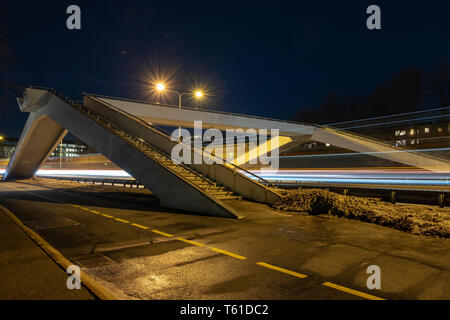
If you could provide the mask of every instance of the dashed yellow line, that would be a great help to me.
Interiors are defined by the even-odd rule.
[[[274,270],[287,274],[300,278],[305,278],[308,276],[294,271],[293,271],[283,268],[266,263],[262,262],[259,262],[256,264],[273,270]]]
[[[329,282],[324,282],[323,285],[340,291],[348,293],[354,295],[371,300],[385,300],[385,299],[359,291],[345,287]]]
[[[374,300],[385,300],[385,299],[372,295],[356,290],[345,287],[330,282],[326,282],[322,285],[347,293],[367,299]],[[303,274],[287,269],[273,265],[263,262],[258,262],[257,265],[270,269],[293,276],[300,278],[306,278],[308,275]],[[150,229],[148,227],[134,223],[130,223],[130,221],[114,217],[110,215],[101,213],[78,205],[71,205],[74,207],[97,214],[99,214],[105,217],[124,223],[129,223],[134,226],[146,230]],[[241,260],[247,259],[246,257],[227,251],[221,249],[215,248],[209,248],[213,251],[235,258]],[[204,246],[203,244],[180,237],[176,239],[178,240],[192,245],[199,246]],[[154,233],[168,237],[173,237],[173,235],[161,231],[156,229],[150,230]]]
[[[386,300],[383,298],[372,295],[356,290],[352,289],[329,282],[325,282],[323,285],[346,293],[361,297],[366,299],[375,300]],[[258,262],[257,265],[297,277],[301,278],[305,278],[308,276],[303,274],[283,268],[276,266],[263,262]],[[114,218],[113,216],[95,211],[75,204],[71,204],[71,206],[87,211],[104,216],[104,217],[112,219],[125,223],[130,223],[130,221],[125,220],[118,218]],[[241,260],[247,259],[246,257],[239,255],[223,250],[216,248],[210,248],[210,250],[235,258]],[[204,246],[203,244],[190,240],[181,237],[176,239],[178,240],[192,245],[200,246]],[[166,233],[156,229],[152,229],[151,232],[158,234],[168,237],[173,237],[173,235]],[[131,223],[130,225],[146,230],[150,228],[136,223]],[[61,201],[37,195],[37,196],[59,202],[63,203],[65,202]],[[31,193],[23,190],[20,190],[10,186],[6,186],[15,190],[24,192]]]
[[[185,239],[180,237],[181,238],[177,238],[177,240],[179,240],[183,242],[197,246],[204,246],[203,244],[193,241]]]
[[[145,230],[149,229],[150,228],[139,224],[133,223],[131,223],[131,225]]]
[[[211,250],[222,254],[227,255],[234,258],[242,260],[248,259],[246,257],[239,255],[223,250],[216,248],[211,248]]]
[[[150,231],[152,231],[152,232],[168,237],[173,237],[173,235],[167,233],[154,229]]]

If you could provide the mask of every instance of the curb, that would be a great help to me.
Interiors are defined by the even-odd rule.
[[[71,261],[66,258],[56,249],[34,231],[28,227],[24,225],[20,219],[15,216],[12,212],[2,205],[0,203],[0,210],[4,212],[17,226],[21,229],[59,266],[65,271],[66,271],[69,266],[74,265]],[[101,300],[119,300],[111,292],[102,286],[92,278],[86,274],[81,270],[81,281],[82,285],[86,287],[95,297]]]

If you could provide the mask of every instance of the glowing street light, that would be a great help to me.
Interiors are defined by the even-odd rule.
[[[184,95],[193,94],[194,97],[198,99],[202,98],[204,94],[203,93],[202,91],[198,90],[192,93],[193,92],[179,92],[175,90],[171,89],[167,89],[168,90],[173,92],[177,94],[179,98],[179,102],[178,106],[180,110],[182,107],[182,96]],[[164,83],[160,82],[155,85],[157,91],[162,92],[162,91],[166,90],[166,87]],[[181,136],[181,126],[179,126],[179,136]]]
[[[160,92],[165,90],[165,85],[162,83],[157,83],[156,86],[157,91],[161,91]]]
[[[173,92],[177,94],[179,98],[179,102],[178,106],[181,110],[182,106],[182,96],[184,95],[193,94],[195,98],[202,98],[204,94],[203,93],[202,91],[198,90],[192,93],[193,92],[182,92],[182,93],[172,89],[167,89],[164,83],[160,82],[156,84],[155,87],[157,91],[162,92],[166,90]]]
[[[4,137],[0,135],[0,141],[4,140]]]

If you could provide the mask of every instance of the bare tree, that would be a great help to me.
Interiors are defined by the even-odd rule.
[[[388,114],[414,111],[418,110],[422,101],[422,72],[417,69],[405,69],[393,75],[389,81],[378,87],[369,95],[368,100],[371,110],[372,116],[380,116]]]
[[[433,71],[431,83],[431,93],[435,101],[436,105],[443,107],[450,105],[450,65],[445,59],[441,59],[437,64]]]

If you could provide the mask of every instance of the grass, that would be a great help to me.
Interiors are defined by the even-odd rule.
[[[433,206],[391,204],[375,198],[365,198],[350,196],[345,196],[324,190],[316,189],[302,189],[294,191],[288,190],[283,192],[283,196],[275,203],[272,206],[277,210],[314,215],[325,214],[363,221],[389,227],[411,233],[446,238],[450,238],[450,209]]]

